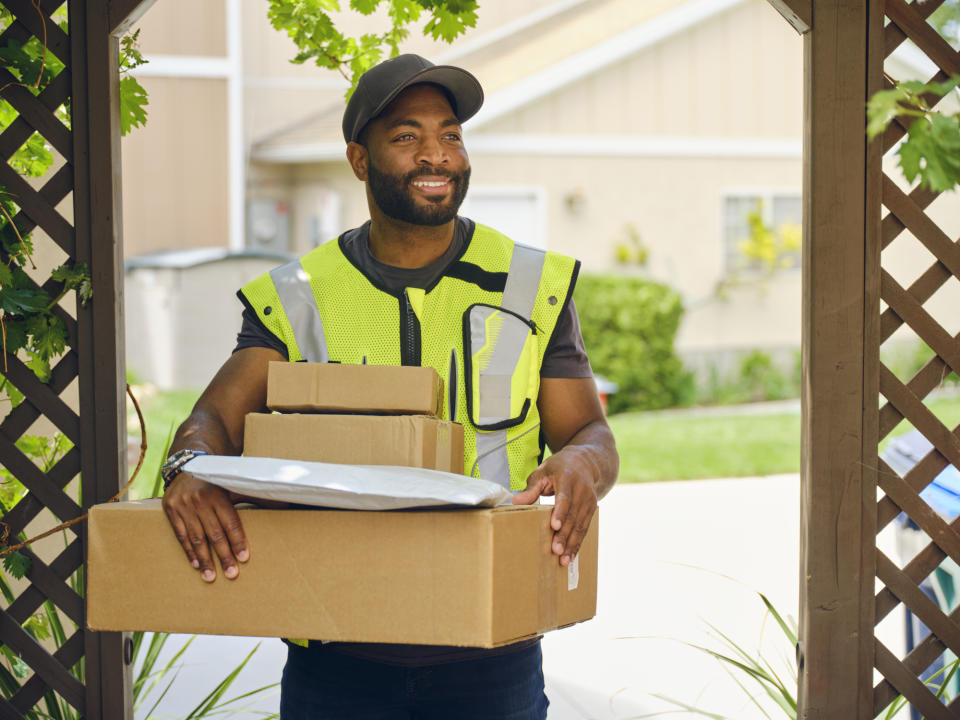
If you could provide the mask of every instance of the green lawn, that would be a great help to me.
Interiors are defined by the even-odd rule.
[[[617,414],[609,418],[621,457],[621,482],[640,482],[746,476],[799,472],[800,452],[800,413],[764,414],[728,414],[715,410],[703,416],[695,412],[650,412]],[[181,390],[157,393],[142,400],[148,436],[148,450],[144,467],[135,483],[134,497],[148,496],[161,461],[168,434],[186,418],[200,393],[196,390]],[[950,428],[960,424],[960,397],[942,397],[927,404]],[[129,431],[131,435],[140,436],[131,405]],[[890,436],[894,437],[912,428],[908,423],[901,423]]]
[[[760,415],[700,415],[682,412],[645,412],[620,414],[609,417],[609,422],[616,438],[621,460],[620,482],[640,482],[758,475],[799,472],[800,458],[800,413]],[[938,417],[952,428],[960,422],[960,396],[932,400],[928,405]],[[908,423],[901,423],[890,436],[894,437],[911,429]]]
[[[163,462],[168,437],[188,415],[200,393],[200,390],[181,390],[158,392],[154,394],[146,394],[134,387],[134,393],[137,397],[143,413],[147,435],[147,451],[144,463],[131,491],[131,497],[148,497],[158,472],[159,466]],[[128,434],[132,437],[140,438],[140,429],[132,403],[128,400]],[[135,463],[135,459],[131,464],[130,470],[132,474]]]

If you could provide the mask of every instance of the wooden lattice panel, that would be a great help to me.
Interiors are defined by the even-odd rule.
[[[0,48],[13,42],[23,46],[34,37],[45,42],[47,51],[65,66],[36,96],[0,65],[0,95],[19,115],[0,135],[0,185],[21,210],[14,218],[21,232],[32,232],[37,253],[43,253],[43,243],[55,244],[71,263],[76,259],[76,238],[73,224],[56,209],[74,188],[74,142],[69,127],[56,116],[57,108],[68,107],[72,90],[70,38],[51,17],[64,0],[2,0],[16,20],[0,35]],[[79,664],[85,653],[83,600],[68,581],[83,565],[82,541],[68,530],[66,547],[51,561],[46,562],[29,550],[24,551],[32,565],[16,597],[0,611],[0,641],[30,667],[29,673],[14,684],[14,674],[5,671],[0,711],[3,718],[22,718],[52,692],[83,716],[86,695]],[[8,354],[0,371],[25,397],[12,411],[7,407],[0,423],[0,462],[26,489],[26,494],[2,518],[13,538],[45,509],[63,521],[79,516],[83,511],[64,489],[80,473],[80,418],[61,396],[78,375],[77,321],[59,305],[54,311],[66,324],[70,343],[65,354],[55,363],[49,383],[41,382],[20,358]],[[66,436],[73,446],[46,473],[16,446],[15,442],[40,421]],[[11,157],[36,131],[63,161],[43,178],[40,188],[21,177],[9,164]],[[23,625],[48,601],[54,606],[66,635],[63,643],[40,642]],[[52,280],[43,288],[54,297],[60,289]],[[47,712],[45,702],[35,709]],[[0,660],[9,671],[9,663]]]
[[[885,173],[881,181],[881,202],[888,212],[881,224],[881,247],[885,249],[906,231],[935,259],[906,286],[894,278],[893,269],[880,264],[880,297],[886,305],[880,316],[880,345],[891,339],[895,332],[905,326],[933,350],[933,355],[911,379],[903,381],[881,362],[879,382],[882,403],[879,414],[880,441],[887,436],[905,419],[933,445],[929,453],[902,476],[878,458],[878,482],[882,495],[877,506],[877,532],[883,530],[903,512],[931,541],[902,567],[876,548],[876,574],[883,587],[875,596],[875,621],[877,625],[902,603],[932,632],[902,659],[875,638],[874,665],[883,679],[874,687],[874,715],[880,715],[901,694],[925,717],[932,720],[960,717],[960,698],[938,699],[921,678],[947,648],[960,657],[960,609],[945,614],[920,586],[948,557],[960,564],[960,519],[948,523],[919,495],[949,463],[960,468],[960,427],[946,427],[923,402],[951,372],[960,372],[960,335],[950,334],[930,312],[931,298],[947,284],[960,277],[960,239],[952,239],[933,220],[928,211],[938,194],[918,187],[907,193]],[[885,0],[885,13],[889,22],[883,32],[885,58],[909,39],[940,69],[930,80],[941,82],[960,72],[960,56],[926,20],[944,0],[909,4],[903,0]],[[882,139],[884,155],[891,151],[906,132],[907,119],[901,124],[893,123]]]

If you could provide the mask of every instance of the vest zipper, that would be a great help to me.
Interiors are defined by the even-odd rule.
[[[419,321],[411,305],[406,289],[399,298],[400,306],[400,336],[401,364],[407,366],[419,366],[421,362],[421,331]]]

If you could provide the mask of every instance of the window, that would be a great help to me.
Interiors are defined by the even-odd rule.
[[[725,258],[725,267],[727,272],[787,269],[800,267],[800,246],[801,198],[799,193],[780,193],[756,192],[731,194],[724,197],[723,218],[723,238]],[[773,233],[762,238],[756,231],[759,227]]]

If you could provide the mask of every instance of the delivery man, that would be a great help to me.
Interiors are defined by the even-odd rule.
[[[356,177],[365,184],[370,221],[249,283],[238,294],[245,307],[238,345],[177,432],[163,471],[166,489],[162,505],[190,563],[208,583],[216,579],[215,553],[226,578],[235,578],[252,551],[229,493],[192,476],[182,466],[196,454],[241,454],[245,414],[265,411],[268,362],[277,360],[434,366],[457,390],[456,419],[465,429],[464,473],[498,482],[515,491],[514,503],[534,503],[542,495],[555,495],[553,550],[564,567],[575,557],[598,503],[615,482],[619,461],[585,354],[572,296],[579,264],[571,258],[517,244],[496,231],[456,215],[468,189],[470,166],[460,126],[480,109],[484,96],[477,80],[462,68],[434,65],[417,55],[400,55],[364,73],[342,116],[347,159]],[[492,650],[437,647],[290,641],[280,696],[283,720],[346,718],[543,719],[546,715],[539,638]],[[541,462],[544,442],[554,453]]]

